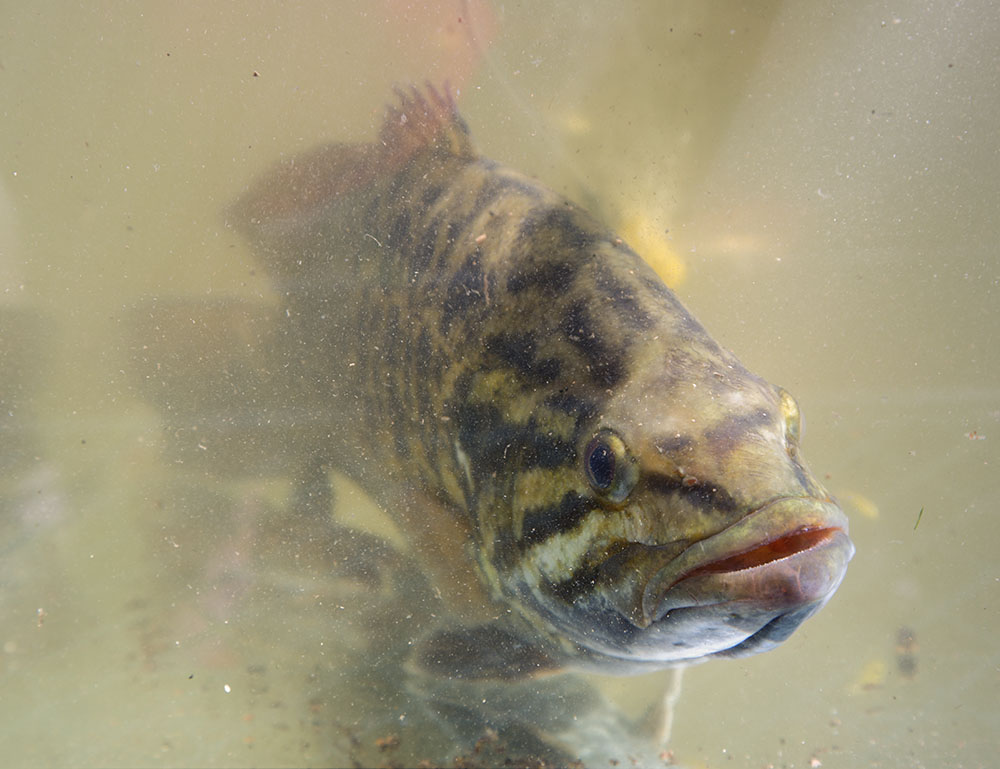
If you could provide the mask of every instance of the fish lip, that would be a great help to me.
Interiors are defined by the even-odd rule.
[[[855,548],[848,537],[848,519],[835,503],[810,497],[779,497],[760,506],[721,531],[691,545],[656,573],[644,588],[641,601],[641,625],[645,627],[660,620],[673,609],[715,605],[743,599],[767,600],[751,592],[767,580],[776,581],[778,569],[793,570],[800,567],[812,556],[827,550],[836,559],[833,565],[793,596],[783,598],[791,605],[827,600],[839,584]],[[713,583],[728,583],[728,590],[714,594],[705,587]],[[761,551],[759,563],[753,563],[755,551]],[[740,556],[749,557],[749,563],[740,565]]]

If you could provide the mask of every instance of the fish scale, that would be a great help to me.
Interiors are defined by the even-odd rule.
[[[632,672],[773,647],[833,595],[853,551],[843,513],[805,468],[798,453],[798,411],[790,395],[752,374],[716,343],[637,254],[589,215],[535,181],[478,155],[450,95],[430,87],[401,92],[374,144],[332,144],[284,161],[249,190],[227,213],[273,277],[286,310],[280,334],[294,352],[284,356],[292,375],[323,408],[329,430],[313,449],[321,461],[354,477],[399,524],[454,611],[436,632],[422,639],[420,659],[436,670],[463,677],[515,677],[569,665]]]

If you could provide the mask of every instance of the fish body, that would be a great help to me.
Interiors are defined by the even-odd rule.
[[[282,162],[247,191],[226,214],[271,274],[283,310],[276,340],[283,349],[272,379],[303,402],[323,404],[313,412],[316,461],[352,476],[396,520],[451,610],[448,619],[418,640],[417,661],[426,670],[467,678],[514,678],[569,666],[627,673],[761,651],[776,645],[829,599],[841,581],[853,551],[844,514],[800,460],[798,408],[790,394],[751,373],[717,344],[638,255],[585,212],[537,182],[477,154],[451,97],[430,87],[400,94],[400,105],[389,109],[378,140],[370,144],[330,144]]]

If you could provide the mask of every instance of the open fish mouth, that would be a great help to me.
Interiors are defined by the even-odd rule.
[[[613,659],[616,672],[634,673],[656,667],[694,662],[715,656],[728,657],[746,656],[773,648],[788,638],[803,621],[821,608],[832,596],[843,579],[854,551],[845,514],[832,502],[811,497],[778,497],[750,512],[720,532],[687,546],[678,554],[671,548],[636,546],[631,567],[633,574],[649,564],[651,576],[634,591],[623,592],[602,604],[581,602],[580,610],[588,618],[587,632],[577,632],[577,625],[567,624],[566,633],[597,658]]]
[[[642,593],[642,626],[669,621],[671,613],[700,607],[721,610],[731,606],[734,620],[753,617],[759,629],[782,616],[799,617],[785,635],[828,600],[842,580],[855,548],[847,535],[847,518],[836,504],[811,498],[791,497],[774,500],[752,512],[719,533],[693,544],[653,576]]]

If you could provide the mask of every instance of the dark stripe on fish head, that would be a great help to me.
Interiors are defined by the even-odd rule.
[[[616,387],[627,375],[627,358],[606,338],[605,333],[600,324],[595,324],[593,320],[594,309],[593,303],[586,300],[577,300],[565,310],[560,329],[564,335],[583,356],[593,379],[598,386],[608,389]]]
[[[485,303],[485,280],[481,253],[479,248],[475,248],[466,258],[464,263],[454,274],[446,289],[440,316],[440,333],[446,336],[451,329],[452,323],[472,308]]]
[[[502,363],[511,367],[524,379],[534,385],[546,385],[556,380],[561,370],[560,358],[548,356],[544,357],[538,355],[536,334],[530,331],[516,331],[489,335],[484,341],[486,349],[497,356]]]
[[[572,282],[581,263],[578,259],[574,261],[546,262],[528,267],[520,267],[511,273],[507,279],[506,288],[514,296],[530,290],[536,292],[539,297],[546,299],[551,299],[561,295]]]
[[[643,332],[651,330],[655,324],[654,316],[645,308],[644,303],[640,298],[642,287],[627,283],[617,277],[608,263],[597,265],[595,272],[595,283],[600,293],[599,294],[616,316],[634,332]]]
[[[557,503],[527,509],[523,515],[521,543],[521,548],[529,548],[533,545],[543,542],[553,535],[571,530],[577,527],[583,519],[595,509],[596,503],[591,494],[582,494],[577,491],[567,491]]]
[[[541,249],[544,253],[556,254],[560,253],[569,254],[587,251],[600,236],[592,220],[567,203],[559,206],[541,208],[526,218],[521,224],[516,242],[535,249]]]

